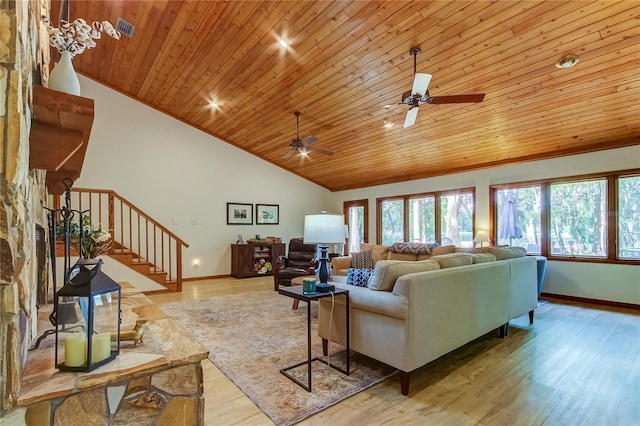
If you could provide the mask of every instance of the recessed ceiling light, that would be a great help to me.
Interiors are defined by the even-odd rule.
[[[283,48],[287,48],[289,45],[287,41],[283,39],[280,39],[279,43]]]
[[[211,103],[210,101],[210,106],[214,108],[218,108],[220,106],[217,103],[212,101]]]
[[[384,125],[386,128],[390,128],[393,127],[394,124],[391,122],[385,119],[384,121]]]
[[[567,54],[559,59],[555,64],[557,68],[562,69],[570,68],[571,67],[575,65],[579,62],[579,56],[575,54]]]

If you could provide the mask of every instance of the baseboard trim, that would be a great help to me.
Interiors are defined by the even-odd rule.
[[[214,275],[195,277],[183,278],[183,282],[197,281],[209,279],[213,279],[228,278],[232,276],[229,274],[224,274],[222,275]]]
[[[636,304],[621,302],[604,300],[587,298],[557,294],[542,292],[540,296],[564,300],[575,301],[579,302],[616,307],[636,310],[640,310],[640,305]]]
[[[170,293],[174,293],[174,292],[168,289],[164,289],[162,290],[156,290],[142,291],[143,294],[148,296],[151,295],[166,294]]]

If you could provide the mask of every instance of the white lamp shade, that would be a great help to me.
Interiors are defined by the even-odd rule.
[[[320,214],[306,215],[304,225],[304,234],[303,238],[305,244],[343,244],[345,240],[345,232],[344,215],[340,214],[335,214],[324,213]]]
[[[479,230],[474,238],[474,242],[479,243],[489,243],[490,241],[487,231],[481,230],[480,231]]]

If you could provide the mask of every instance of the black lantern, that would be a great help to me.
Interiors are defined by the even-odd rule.
[[[121,286],[101,271],[102,260],[94,259],[81,259],[69,270],[69,278],[56,294],[57,301],[56,342],[55,348],[56,368],[63,371],[89,372],[116,358],[119,353],[120,345],[121,301]]]

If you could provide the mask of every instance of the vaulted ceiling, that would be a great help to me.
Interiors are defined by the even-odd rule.
[[[69,19],[83,18],[87,21],[124,19],[136,27],[133,36],[116,41],[104,35],[95,48],[73,58],[76,71],[267,161],[334,191],[446,174],[504,164],[640,144],[640,1],[477,1],[136,1],[130,0],[72,1]],[[404,92],[412,88],[414,63],[408,51],[415,46],[423,51],[417,58],[417,72],[431,74],[430,96],[486,93],[483,103],[421,105],[415,126],[403,128],[408,105],[398,105]],[[295,110],[300,112],[300,139],[313,135],[319,139],[308,157],[293,155],[283,159],[296,132]],[[579,54],[579,64],[564,70],[554,65],[565,54]],[[59,3],[53,1],[51,17],[59,17]],[[289,42],[287,49],[279,45],[281,38]],[[319,150],[336,152],[326,156]]]

